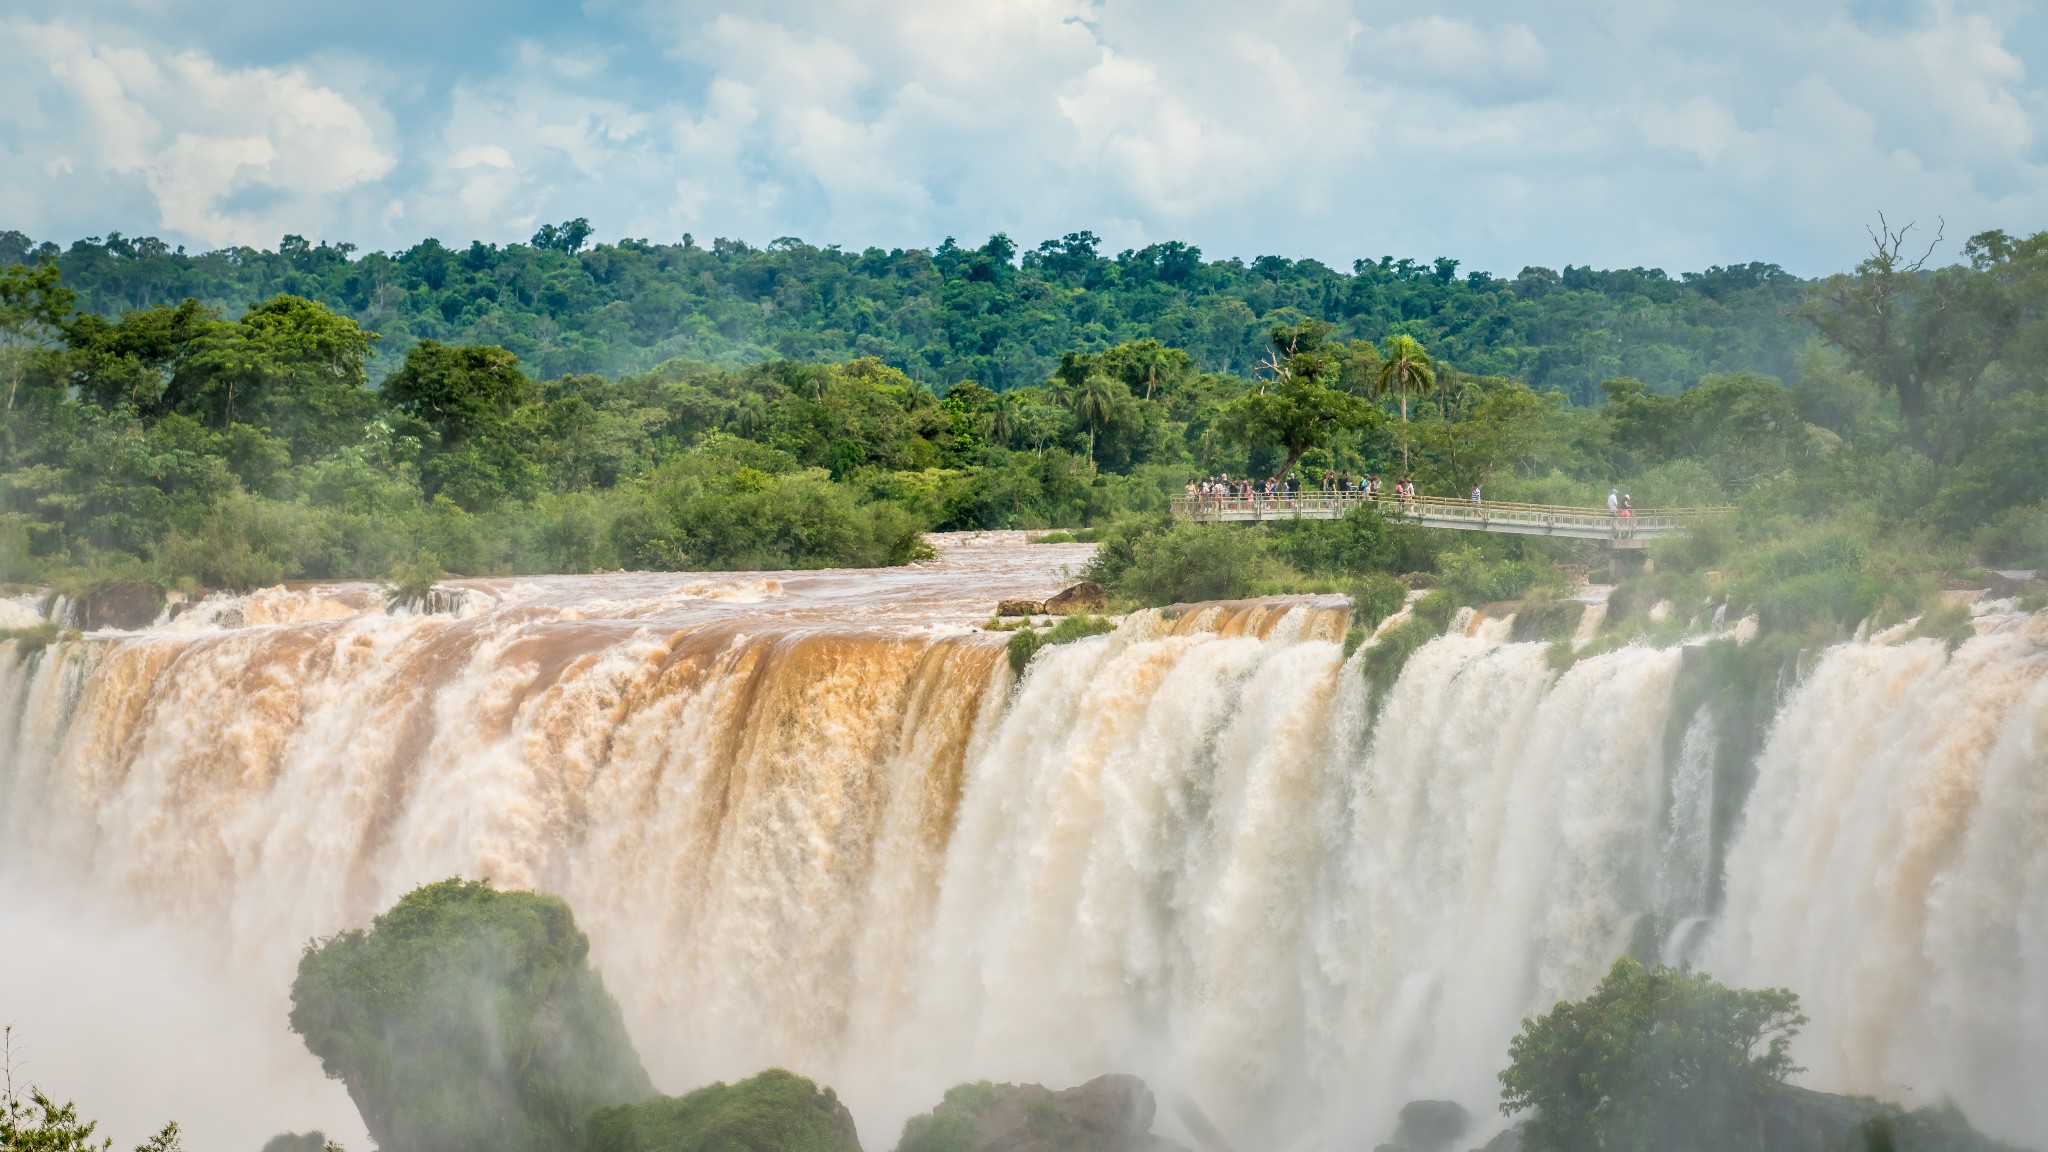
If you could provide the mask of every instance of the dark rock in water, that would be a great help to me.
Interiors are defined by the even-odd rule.
[[[1020,600],[1004,600],[999,602],[996,611],[997,617],[1019,617],[1046,614],[1046,605],[1043,601]]]
[[[1834,1095],[1783,1084],[1768,1093],[1759,1126],[1762,1152],[2009,1152],[2020,1151],[1977,1131],[1953,1105],[1926,1107],[1910,1111],[1866,1097]]]
[[[1150,1132],[1156,1112],[1155,1097],[1140,1078],[1113,1073],[1057,1093],[1038,1085],[994,1084],[986,1081],[955,1086],[932,1112],[911,1118],[905,1125],[897,1152],[1184,1152],[1178,1144]]]
[[[1523,1127],[1521,1123],[1517,1124],[1497,1134],[1475,1152],[1521,1152]]]
[[[716,1083],[681,1097],[662,1097],[593,1111],[582,1123],[584,1152],[861,1152],[853,1117],[833,1091],[786,1070],[771,1069],[734,1084]]]
[[[1100,584],[1090,581],[1083,581],[1048,599],[1044,605],[1044,612],[1053,615],[1066,615],[1089,612],[1101,612],[1107,608],[1107,594]]]
[[[282,1133],[273,1137],[263,1145],[262,1152],[326,1152],[329,1147],[340,1149],[339,1144],[331,1145],[322,1131],[315,1130],[304,1133]]]
[[[1756,1117],[1755,1137],[1728,1148],[1725,1152],[2022,1152],[1975,1130],[1959,1110],[1947,1105],[1909,1111],[1870,1098],[1836,1095],[1788,1085],[1770,1088]],[[1476,1152],[1521,1152],[1521,1123],[1496,1136]]]
[[[134,630],[148,627],[156,618],[163,608],[163,595],[154,585],[140,582],[124,581],[111,583],[86,596],[78,605],[79,627],[87,631],[103,629]]]
[[[1392,1142],[1411,1152],[1443,1152],[1451,1147],[1471,1129],[1471,1116],[1465,1108],[1454,1101],[1434,1100],[1416,1100],[1403,1106]]]
[[[1865,1120],[1888,1112],[1885,1106],[1873,1099],[1829,1094],[1789,1085],[1780,1085],[1767,1093],[1759,1122],[1763,1148],[1775,1152],[1820,1152],[1842,1141]]]

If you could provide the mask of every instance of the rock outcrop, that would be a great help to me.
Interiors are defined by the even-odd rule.
[[[1910,1111],[1871,1098],[1837,1095],[1781,1084],[1769,1090],[1756,1117],[1755,1136],[1727,1152],[1862,1152],[1866,1149],[1886,1149],[1895,1152],[2021,1152],[1980,1132],[1954,1106],[1933,1106]],[[1519,1123],[1497,1135],[1475,1152],[1521,1152],[1523,1125]]]
[[[109,584],[96,590],[82,599],[77,606],[78,626],[87,631],[102,629],[133,630],[149,627],[162,610],[164,599],[160,590],[153,585],[134,581],[122,581]]]
[[[996,611],[997,617],[1027,617],[1046,613],[1046,602],[1027,600],[1003,600],[998,603]]]
[[[1092,581],[1083,581],[1068,588],[1047,600],[1044,605],[1044,612],[1053,615],[1066,615],[1082,613],[1099,613],[1107,609],[1107,597],[1102,585]]]
[[[1379,1145],[1378,1152],[1448,1152],[1472,1127],[1472,1118],[1468,1110],[1454,1101],[1436,1100],[1416,1100],[1403,1106],[1391,1144]]]

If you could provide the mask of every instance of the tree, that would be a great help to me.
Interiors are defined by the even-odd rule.
[[[64,361],[69,378],[83,396],[110,410],[124,405],[149,422],[186,409],[202,388],[205,374],[196,362],[221,322],[217,311],[189,298],[174,306],[157,306],[128,312],[115,322],[90,313],[77,316],[66,327]]]
[[[1075,428],[1085,434],[1087,455],[1101,464],[1105,459],[1120,464],[1128,454],[1127,434],[1142,428],[1143,421],[1127,383],[1106,371],[1099,356],[1075,352],[1063,353],[1060,364],[1044,386],[1046,397],[1066,409],[1073,415]]]
[[[0,271],[0,354],[7,380],[6,409],[11,411],[29,358],[38,349],[49,347],[61,333],[75,303],[75,293],[60,284],[60,270],[52,263],[33,268],[18,264]]]
[[[1326,353],[1324,342],[1330,326],[1317,321],[1306,321],[1299,325],[1275,327],[1271,334],[1272,351],[1265,364],[1274,378],[1231,402],[1226,411],[1226,421],[1238,438],[1249,444],[1267,443],[1278,447],[1285,456],[1279,475],[1290,474],[1303,455],[1313,448],[1326,445],[1341,433],[1358,431],[1371,426],[1375,418],[1371,406],[1331,386],[1339,377],[1338,361]]]
[[[1408,422],[1408,400],[1411,393],[1417,396],[1427,395],[1436,385],[1434,362],[1420,342],[1404,333],[1388,338],[1386,354],[1380,367],[1374,391],[1375,398],[1384,397],[1389,391],[1398,395],[1404,433],[1402,449],[1404,473],[1409,467],[1409,447],[1406,441],[1405,426]]]
[[[213,426],[226,427],[237,422],[259,424],[290,444],[301,461],[325,454],[357,439],[377,400],[367,386],[366,365],[374,335],[347,318],[305,298],[281,294],[251,308],[237,323],[213,325],[200,339],[192,368],[198,384],[184,406]]]
[[[1940,457],[1935,434],[1936,405],[1945,398],[1956,404],[1967,400],[2017,318],[2015,310],[1999,299],[1999,269],[2020,248],[1999,232],[1974,236],[1968,249],[1981,265],[1975,276],[1960,267],[1928,271],[1926,264],[1942,238],[1941,229],[1916,258],[1906,247],[1913,223],[1893,231],[1882,215],[1871,232],[1872,252],[1852,273],[1831,275],[1811,295],[1803,311],[1829,343],[1845,351],[1852,365],[1895,397],[1910,440],[1924,452]]]
[[[1549,1013],[1525,1023],[1510,1045],[1510,1066],[1501,1072],[1503,1114],[1532,1111],[1523,1139],[1529,1152],[1579,1152],[1594,1148],[1625,1152],[1741,1152],[1757,1148],[1757,1124],[1767,1093],[1794,1071],[1788,1046],[1806,1020],[1798,1011],[1798,998],[1788,990],[1732,990],[1702,974],[1660,966],[1649,968],[1623,957],[1586,1000],[1560,1003]]]
[[[1195,374],[1194,360],[1184,350],[1163,346],[1157,339],[1147,338],[1117,345],[1097,355],[1094,360],[1101,371],[1122,381],[1131,392],[1149,402],[1181,387]]]
[[[580,250],[594,230],[586,218],[579,217],[559,225],[549,224],[542,226],[530,240],[530,246],[537,249],[550,250],[572,254]]]
[[[499,892],[486,883],[451,879],[416,889],[375,920],[370,930],[345,932],[309,945],[298,963],[289,1021],[332,1078],[343,1080],[377,1147],[393,1152],[553,1152],[571,1146],[578,1123],[594,1108],[645,1099],[654,1094],[613,1000],[588,962],[588,942],[562,900],[529,892]]]
[[[394,411],[421,424],[431,435],[430,453],[421,470],[428,496],[444,492],[464,507],[482,507],[530,492],[536,480],[521,419],[533,397],[532,384],[520,370],[517,357],[500,348],[478,345],[455,347],[424,339],[409,352],[402,368],[385,381],[382,395]]]

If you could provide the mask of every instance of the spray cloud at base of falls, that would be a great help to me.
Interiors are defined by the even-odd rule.
[[[1642,936],[1732,982],[1791,986],[1813,1018],[1800,1055],[1816,1087],[1957,1100],[1991,1127],[2016,1134],[2048,1125],[2023,1081],[2047,1047],[2048,784],[2039,777],[2048,694],[2039,617],[1995,617],[1951,658],[1936,641],[1839,645],[1789,691],[1740,822],[1718,841],[1715,716],[1687,707],[1685,651],[1632,646],[1553,670],[1541,645],[1509,643],[1500,621],[1473,622],[1416,651],[1373,717],[1334,599],[1135,614],[1113,635],[1043,650],[1015,682],[996,636],[967,626],[997,595],[1043,593],[1056,552],[993,547],[919,573],[477,582],[456,613],[390,616],[334,590],[268,594],[234,618],[0,650],[0,789],[9,885],[36,885],[202,938],[250,1001],[277,1017],[304,941],[360,924],[415,884],[459,873],[567,897],[658,1085],[672,1091],[782,1063],[839,1087],[874,1140],[964,1078],[1068,1082],[1119,1069],[1199,1100],[1228,1132],[1292,1135],[1304,1122],[1377,1141],[1404,1100],[1437,1095],[1489,1113],[1507,1043],[1523,1016],[1585,991]]]

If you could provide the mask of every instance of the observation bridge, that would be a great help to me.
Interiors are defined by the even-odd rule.
[[[1559,537],[1602,542],[1615,550],[1641,550],[1655,540],[1687,534],[1698,522],[1732,511],[1726,508],[1638,509],[1611,514],[1607,509],[1424,497],[1367,496],[1364,492],[1303,492],[1295,494],[1178,496],[1172,499],[1172,513],[1178,519],[1212,523],[1341,518],[1354,507],[1370,506],[1387,520],[1445,529]]]

